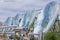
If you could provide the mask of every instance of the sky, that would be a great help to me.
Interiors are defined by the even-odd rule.
[[[33,8],[37,9],[40,9],[44,7],[45,7],[46,4],[52,1],[57,1],[59,4],[60,0],[0,0],[0,21],[4,21],[3,22],[5,21],[7,17],[12,16],[13,17],[18,13],[24,13],[24,10],[35,9]]]

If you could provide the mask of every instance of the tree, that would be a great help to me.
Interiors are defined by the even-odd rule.
[[[45,34],[44,39],[45,40],[60,40],[60,34],[59,34],[54,31],[55,32],[49,32]]]

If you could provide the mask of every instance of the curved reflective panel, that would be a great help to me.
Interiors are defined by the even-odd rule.
[[[13,30],[13,28],[10,28],[6,31],[8,32],[12,32]]]
[[[13,19],[13,25],[16,24],[19,16],[19,14],[17,14]]]
[[[38,34],[42,28],[42,26],[41,26],[44,16],[43,10],[40,10],[40,12],[37,11],[38,15],[37,16],[37,20],[35,21],[34,28],[34,33],[37,33]]]
[[[48,4],[46,6],[44,10],[44,18],[42,24],[43,28],[44,27],[46,23],[49,24],[46,22],[50,22],[49,21],[52,17],[54,13],[55,15],[54,11],[56,11],[56,2],[54,1],[52,2],[51,2]],[[46,24],[46,26],[47,26],[47,25]]]
[[[35,27],[34,32],[34,33],[38,33],[42,31],[41,30],[45,27],[48,26],[48,25],[51,20],[52,17],[52,21],[51,24],[55,23],[54,22],[53,20],[55,20],[57,16],[58,12],[58,8],[59,8],[56,2],[54,1],[53,1],[46,5],[47,6],[43,9],[45,10],[41,10],[43,11],[39,14],[41,15],[38,15],[37,20],[37,27]],[[50,24],[49,28],[51,26]],[[53,17],[53,15],[54,15],[54,16]],[[37,29],[38,29],[38,30],[37,31]]]
[[[28,27],[32,27],[33,26],[35,21],[36,21],[37,17],[36,16],[39,12],[40,14],[40,10],[36,11],[38,10],[32,10],[31,17],[30,15],[29,23]]]
[[[37,24],[37,27],[34,28],[34,33],[37,33],[37,34],[40,33],[40,40],[42,40],[43,32],[47,32],[51,27],[54,24],[54,21],[56,20],[58,14],[58,11],[59,11],[59,6],[58,6],[58,3],[56,3],[55,1],[50,2],[49,4],[46,5],[46,7],[44,8],[43,12],[40,13],[40,15],[38,15],[38,17],[37,17],[37,21],[39,21],[37,22],[38,24]],[[55,15],[53,16],[53,15]],[[41,18],[40,17],[41,17]],[[39,18],[40,18],[40,19]],[[45,27],[46,27],[46,28]],[[45,28],[45,29],[44,28]],[[44,29],[44,30],[43,30]]]
[[[27,28],[25,27],[29,28],[33,22],[34,18],[35,20],[36,12],[35,14],[34,10],[30,10],[26,11],[22,19],[20,25],[19,23],[19,27],[24,27]]]
[[[8,17],[4,23],[4,26],[9,26],[13,23],[12,22],[13,17]]]
[[[18,27],[20,20],[21,22],[20,14],[18,14],[13,18],[12,25],[17,25]]]
[[[4,33],[5,31],[5,29],[2,29],[0,32],[0,33]]]
[[[27,23],[29,20],[29,12],[27,10],[23,17],[19,25],[19,27],[25,27]]]
[[[47,5],[51,5],[51,6],[48,12],[49,14],[48,20],[49,19],[47,26],[46,24],[46,26],[45,30],[42,31],[47,32],[49,32],[47,31],[51,28],[55,21],[59,13],[59,4],[53,1],[54,2],[52,2],[49,4]]]

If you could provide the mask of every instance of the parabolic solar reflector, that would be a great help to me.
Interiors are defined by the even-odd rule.
[[[50,2],[49,4],[47,4],[46,8],[44,9],[44,13],[46,15],[45,17],[47,16],[48,18],[46,18],[47,19],[45,23],[47,22],[46,29],[44,30],[44,32],[47,32],[52,26],[53,25],[59,13],[59,4],[56,2],[53,1],[53,2]],[[50,14],[47,16],[47,14]],[[43,22],[42,22],[42,25],[43,25]],[[48,11],[46,9],[48,9]],[[46,13],[48,13],[46,14]],[[47,21],[47,20],[49,20]]]
[[[34,25],[35,20],[36,22],[37,17],[36,17],[39,12],[40,14],[40,10],[36,11],[38,10],[33,10],[33,13],[32,11],[29,21],[29,23],[28,27],[32,27],[32,25]]]
[[[35,13],[33,13],[33,10],[30,10],[26,11],[19,25],[19,27],[27,27],[27,25],[31,25],[32,22],[35,16]]]
[[[36,23],[39,23],[39,25],[37,25],[37,27],[35,27],[35,29],[34,29],[34,33],[38,33],[41,32],[42,29],[44,29],[43,31],[45,32],[48,31],[54,23],[54,22],[57,17],[58,14],[58,11],[59,11],[59,6],[58,6],[58,3],[54,1],[53,1],[47,4],[46,7],[43,9],[43,13],[39,13],[44,15],[41,15],[41,18],[40,21],[39,21],[40,16],[39,15],[37,21],[39,21],[39,22]],[[39,23],[40,22],[40,23]],[[45,28],[45,29],[44,28]],[[38,30],[37,30],[38,29]],[[46,29],[46,30],[45,29]]]
[[[8,17],[4,23],[4,26],[9,26],[13,23],[12,22],[13,17]]]
[[[25,12],[24,16],[22,18],[20,24],[19,22],[19,27],[25,27],[29,19],[29,13],[27,12]]]
[[[20,19],[20,14],[18,14],[13,18],[12,25],[19,25],[19,22],[21,18]]]

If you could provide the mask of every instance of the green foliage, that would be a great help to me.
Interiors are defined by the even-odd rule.
[[[60,34],[59,34],[55,32],[49,32],[45,34],[44,40],[60,40]]]

